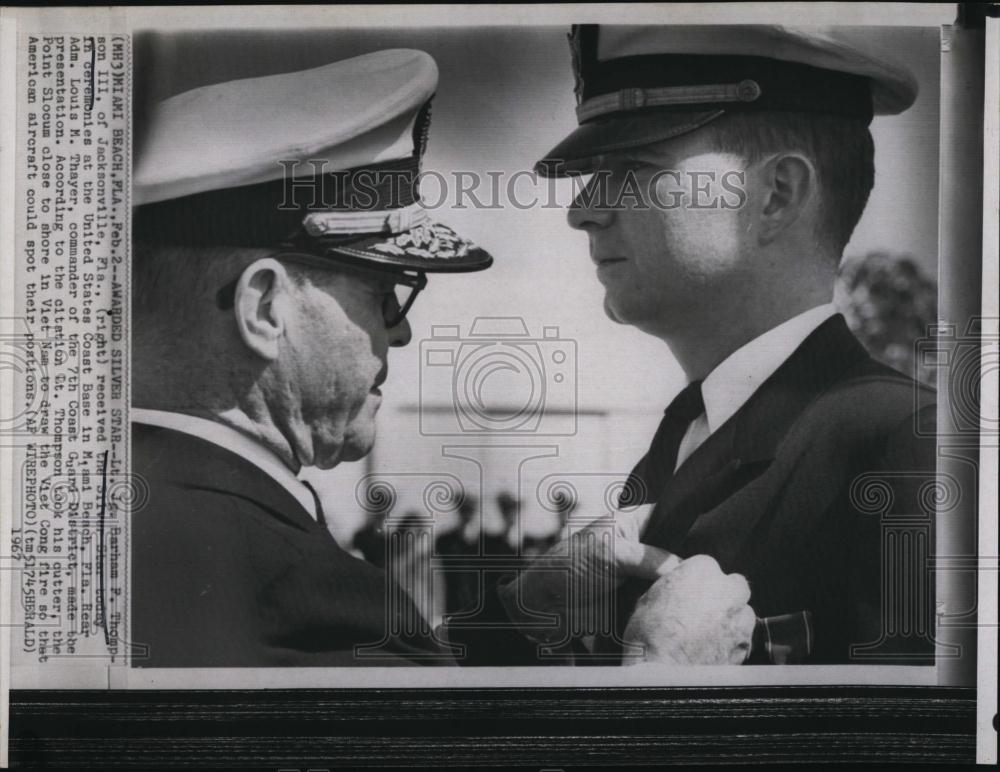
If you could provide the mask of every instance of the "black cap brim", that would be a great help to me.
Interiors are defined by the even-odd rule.
[[[449,227],[437,222],[429,221],[401,233],[389,236],[379,235],[352,241],[348,244],[324,245],[322,239],[316,239],[316,253],[338,258],[351,263],[390,270],[414,270],[431,273],[480,271],[490,267],[494,259],[489,253],[459,235]]]
[[[604,116],[582,124],[563,140],[535,165],[535,172],[543,177],[559,177],[593,172],[594,158],[601,155],[643,146],[677,137],[695,130],[724,114],[726,110],[692,111],[679,112],[652,109],[646,111]]]

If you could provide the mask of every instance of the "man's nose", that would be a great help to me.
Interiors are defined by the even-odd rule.
[[[410,343],[412,339],[412,332],[408,321],[405,317],[396,325],[388,329],[388,335],[389,345],[393,347],[403,347]]]
[[[568,210],[567,215],[568,224],[575,229],[587,231],[609,227],[614,218],[614,213],[606,200],[606,192],[595,183],[599,176],[595,176],[588,185],[575,197]]]

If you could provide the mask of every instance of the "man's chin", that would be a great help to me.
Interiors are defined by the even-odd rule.
[[[337,463],[344,462],[354,462],[362,459],[370,453],[374,445],[374,439],[371,441],[363,444],[361,443],[353,442],[346,444],[337,460]]]
[[[361,427],[352,427],[348,429],[338,457],[336,462],[351,462],[361,460],[371,452],[374,446],[376,437],[374,422],[372,421]]]
[[[629,322],[622,318],[614,309],[607,295],[605,295],[603,302],[603,307],[606,314],[610,320],[619,324],[629,324]]]
[[[373,448],[375,436],[373,430],[358,433],[349,431],[339,442],[333,442],[319,443],[314,454],[311,465],[322,470],[329,470],[344,462],[351,462],[360,460],[369,454]]]
[[[371,452],[375,443],[376,433],[375,417],[380,406],[381,396],[373,391],[369,395],[360,409],[347,423],[328,427],[327,433],[316,440],[317,451],[314,457],[314,465],[321,469],[330,469],[341,463],[361,460]]]

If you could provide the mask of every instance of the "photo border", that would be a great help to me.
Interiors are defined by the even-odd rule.
[[[243,769],[312,770],[349,766],[521,766],[552,770],[570,767],[698,763],[728,764],[850,761],[934,764],[976,762],[976,690],[940,687],[777,687],[764,688],[564,689],[437,689],[154,692],[11,691],[11,765],[27,767],[230,767]]]

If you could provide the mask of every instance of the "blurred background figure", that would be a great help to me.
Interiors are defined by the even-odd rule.
[[[477,498],[467,494],[458,505],[456,510],[459,520],[458,524],[453,528],[443,532],[436,538],[435,548],[436,554],[447,555],[478,554],[479,524],[479,503]]]
[[[478,577],[475,569],[458,567],[449,564],[448,558],[471,558],[479,555],[480,523],[479,500],[467,494],[458,505],[457,510],[459,521],[456,527],[439,535],[435,542],[435,554],[438,558],[441,569],[439,576],[443,578],[444,590],[444,613],[452,613],[468,607],[478,600]],[[466,559],[461,565],[469,563]]]
[[[859,338],[874,358],[925,385],[935,386],[935,372],[933,367],[918,360],[915,354],[915,341],[927,335],[929,326],[937,321],[937,282],[925,273],[914,257],[874,250],[862,256],[846,257],[842,263],[835,291],[835,302],[843,312],[853,333]]]
[[[379,567],[385,567],[386,557],[385,520],[388,514],[384,511],[371,513],[367,522],[354,534],[351,547],[367,561]]]
[[[549,550],[562,540],[569,536],[568,521],[578,506],[578,500],[575,495],[564,491],[560,491],[555,494],[557,523],[556,529],[542,536],[527,536],[524,540],[524,556],[529,557],[539,555]]]
[[[497,497],[496,501],[502,524],[501,532],[484,534],[483,549],[484,555],[503,556],[513,556],[518,555],[521,544],[521,530],[519,526],[519,517],[520,501],[508,491],[502,491]]]

